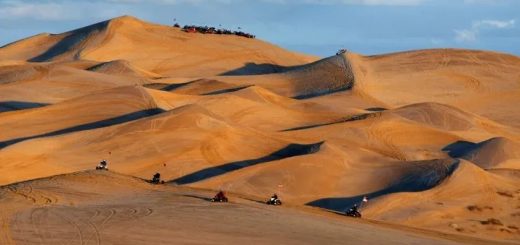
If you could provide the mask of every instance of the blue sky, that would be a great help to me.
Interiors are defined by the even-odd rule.
[[[180,24],[219,25],[232,29],[241,28],[256,35],[260,38],[292,50],[323,56],[332,55],[338,48],[345,48],[363,54],[375,54],[414,49],[450,47],[492,50],[520,55],[520,0],[514,0],[77,0],[73,1],[55,0],[0,0],[0,45],[42,32],[59,33],[122,15],[132,15],[147,21],[171,25],[175,17]]]

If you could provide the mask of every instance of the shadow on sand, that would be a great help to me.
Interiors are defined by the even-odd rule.
[[[153,83],[142,85],[147,88],[165,91],[169,92],[181,87],[188,85],[195,82],[200,81],[198,80],[194,80],[196,81],[191,81],[183,83],[172,84],[164,83]]]
[[[416,165],[410,169],[395,183],[384,189],[377,191],[349,197],[335,197],[319,199],[308,203],[306,205],[323,208],[337,212],[344,212],[355,204],[360,204],[365,196],[369,199],[375,198],[384,195],[400,192],[418,192],[430,189],[436,186],[449,176],[458,168],[460,161],[455,159],[447,159],[440,162],[438,161],[433,161],[410,163]]]
[[[171,181],[177,184],[188,184],[200,181],[211,178],[228,173],[229,172],[256,165],[286,158],[302,155],[312,154],[319,151],[323,142],[311,144],[291,144],[285,147],[266,156],[259,158],[233,162],[214,167],[206,168]]]
[[[208,201],[208,202],[212,200],[212,198],[211,198],[200,196],[188,194],[184,194],[186,195],[181,195],[185,197],[200,199],[201,200]]]
[[[450,157],[457,158],[461,157],[475,149],[481,144],[477,143],[474,143],[467,141],[457,141],[444,147],[442,150],[447,153]]]
[[[249,62],[240,67],[220,74],[218,75],[225,76],[229,76],[252,75],[258,75],[278,73],[284,72],[295,69],[302,66],[283,66],[275,64],[265,63],[260,64]]]
[[[163,110],[155,108],[157,109],[151,109],[143,110],[119,116],[112,118],[85,124],[75,126],[43,134],[13,139],[8,140],[4,141],[0,141],[0,149],[4,148],[11,145],[27,140],[45,137],[55,136],[74,132],[88,130],[105,127],[128,122],[147,117],[152,116],[164,112]]]
[[[253,85],[244,85],[246,86],[235,87],[226,89],[218,90],[202,94],[200,95],[217,95],[221,94],[234,92],[242,90],[252,86]]]
[[[58,56],[66,54],[66,53],[74,50],[74,48],[78,48],[85,42],[89,40],[88,39],[92,34],[101,32],[108,27],[109,21],[104,21],[69,32],[69,35],[65,37],[58,42],[43,53],[32,58],[27,61],[34,62],[42,62],[50,60]],[[77,53],[73,55],[75,59],[80,53],[79,48],[77,52]]]
[[[0,103],[0,113],[2,112],[6,112],[11,111],[28,109],[37,108],[49,105],[50,104],[40,103],[31,102],[17,101],[3,101],[1,102]]]
[[[332,122],[317,124],[310,125],[297,127],[282,130],[279,132],[295,131],[308,129],[325,126],[343,123],[354,121],[362,120],[379,116],[382,114],[378,112],[374,112],[376,113],[369,113],[361,114],[343,118]]]

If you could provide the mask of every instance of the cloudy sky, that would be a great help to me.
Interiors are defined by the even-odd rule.
[[[514,0],[69,0],[0,0],[0,45],[42,32],[58,33],[121,15],[132,15],[147,21],[171,25],[175,18],[180,24],[219,25],[232,29],[240,28],[257,35],[257,37],[293,50],[324,56],[328,56],[340,48],[344,48],[365,54],[373,54],[425,48],[453,47],[501,51],[520,55],[520,0]]]

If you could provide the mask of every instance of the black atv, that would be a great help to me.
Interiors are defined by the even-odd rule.
[[[219,197],[221,198],[217,197],[215,197],[209,200],[212,202],[228,202],[228,198],[226,197]]]
[[[164,184],[165,182],[158,179],[153,179],[148,181],[150,182],[148,183],[155,184]]]
[[[349,217],[360,218],[361,218],[361,213],[355,209],[352,208],[350,209],[347,211],[346,211],[345,215]]]
[[[160,174],[158,173],[156,173],[150,181],[149,179],[149,183],[154,184],[164,184],[165,182],[161,180],[160,179]]]

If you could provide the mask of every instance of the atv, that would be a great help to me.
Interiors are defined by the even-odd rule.
[[[266,204],[271,205],[276,205],[274,206],[278,205],[282,205],[282,202],[278,199],[274,199],[272,198],[266,202]]]
[[[353,209],[349,209],[345,214],[346,216],[351,217],[357,218],[361,218],[361,216],[360,212],[357,212],[359,211]]]

